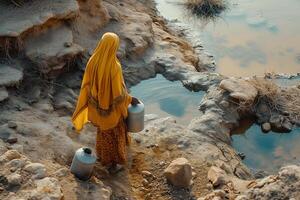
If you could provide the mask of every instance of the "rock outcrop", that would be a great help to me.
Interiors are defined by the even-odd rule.
[[[56,0],[52,1],[50,5],[47,0],[40,0],[42,1],[24,2],[24,6],[17,7],[11,4],[4,2],[0,3],[1,9],[1,18],[7,20],[1,20],[0,27],[0,38],[5,37],[20,37],[24,33],[29,30],[39,27],[56,20],[63,20],[73,18],[78,14],[79,8],[77,2],[73,0],[68,0],[64,1]]]
[[[277,175],[268,176],[262,179],[257,180],[250,184],[248,190],[239,195],[236,199],[241,200],[251,199],[258,200],[281,199],[298,199],[300,195],[300,166],[291,165],[282,168]]]
[[[231,97],[238,100],[247,102],[252,103],[253,103],[258,93],[257,89],[252,85],[249,83],[244,79],[230,78],[231,79],[226,79],[221,82],[219,87],[229,92]]]
[[[74,43],[73,35],[71,29],[66,27],[67,26],[60,25],[52,27],[45,32],[38,35],[31,35],[31,37],[25,40],[25,53],[29,60],[37,66],[39,71],[44,74],[48,74],[50,72],[55,73],[55,71],[60,71],[67,66],[71,66],[72,61],[73,63],[77,56],[83,53],[84,49],[78,45]]]

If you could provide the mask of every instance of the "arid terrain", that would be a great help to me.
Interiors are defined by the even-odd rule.
[[[240,122],[245,119],[252,119],[268,131],[272,130],[287,132],[300,125],[300,85],[281,87],[274,84],[271,75],[265,77],[239,78],[227,77],[212,71],[215,64],[211,57],[205,54],[197,47],[188,42],[184,33],[173,27],[158,13],[154,1],[140,0],[64,0],[39,0],[21,1],[0,1],[0,172],[0,200],[74,200],[79,199],[90,200],[99,199],[176,200],[259,199],[300,199],[300,165],[290,165],[282,168],[275,174],[253,174],[242,161],[242,156],[231,146],[231,132],[240,126]],[[186,126],[176,122],[172,117],[162,118],[153,113],[145,116],[145,130],[139,133],[131,134],[132,142],[128,152],[129,161],[126,170],[112,176],[97,162],[92,178],[85,182],[76,178],[68,171],[75,151],[82,146],[94,148],[96,128],[89,124],[79,135],[72,129],[71,118],[81,85],[81,81],[86,64],[102,34],[109,31],[117,33],[121,39],[121,44],[118,54],[122,64],[125,81],[129,88],[160,73],[170,81],[181,81],[183,86],[192,91],[206,91],[205,96],[195,108],[199,110],[199,116],[195,118]],[[184,158],[188,160],[186,164],[192,172],[191,185],[182,188],[176,187],[167,181],[164,171],[176,158]],[[179,182],[189,178],[183,176],[178,178]]]

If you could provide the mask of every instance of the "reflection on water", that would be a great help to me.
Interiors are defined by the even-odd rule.
[[[244,134],[234,135],[232,136],[233,142],[232,141],[233,146],[237,151],[245,153],[246,157],[244,163],[249,167],[253,169],[265,170],[269,172],[274,172],[284,165],[289,164],[300,164],[300,148],[299,144],[300,138],[300,128],[296,129],[289,133],[277,133],[271,132],[267,133],[263,133],[259,125],[253,124]]]
[[[222,14],[220,18],[213,21],[205,21],[190,15],[184,8],[180,0],[156,0],[158,9],[164,17],[170,20],[177,20],[178,25],[188,29],[193,36],[191,39],[195,41],[200,40],[206,49],[215,56],[217,64],[217,71],[224,75],[233,76],[239,76],[262,75],[266,72],[285,73],[295,73],[300,72],[300,28],[299,24],[300,12],[300,0],[234,0],[228,1],[230,4],[228,10]]]
[[[143,81],[138,85],[131,88],[131,95],[135,96],[143,101],[146,107],[146,113],[151,114],[155,113],[162,117],[168,116],[172,115],[175,119],[179,119],[179,123],[183,124],[187,124],[195,117],[200,114],[197,107],[203,96],[205,92],[191,92],[186,89],[182,86],[181,82],[177,81],[172,82],[167,80],[161,75],[158,75],[154,78]]]

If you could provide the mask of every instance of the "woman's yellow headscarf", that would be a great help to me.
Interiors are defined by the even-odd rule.
[[[131,97],[127,92],[122,73],[122,69],[119,61],[116,56],[120,41],[118,36],[113,33],[105,33],[95,49],[93,54],[89,60],[86,67],[82,83],[81,89],[76,108],[72,118],[72,121],[77,131],[81,130],[85,124],[89,121],[102,130],[107,130],[115,127],[121,118],[127,118],[127,107],[131,101]]]

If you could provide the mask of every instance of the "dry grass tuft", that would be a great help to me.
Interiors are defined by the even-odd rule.
[[[195,14],[202,17],[214,17],[218,15],[224,10],[226,9],[226,5],[224,0],[186,0],[185,5]]]
[[[297,120],[300,120],[300,89],[296,87],[291,87],[286,89],[282,89],[276,84],[273,81],[264,79],[255,78],[256,79],[254,79],[249,80],[252,84],[258,91],[257,103],[260,103],[262,101],[268,105],[271,110],[271,111],[283,114],[284,113],[289,113],[290,117]]]

